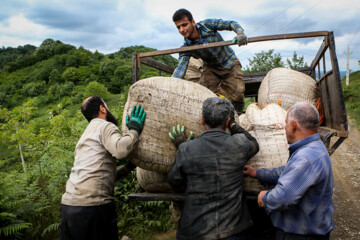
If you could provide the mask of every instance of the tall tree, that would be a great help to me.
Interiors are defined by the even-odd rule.
[[[305,61],[304,63],[304,56],[298,57],[297,53],[295,52],[297,51],[294,51],[293,56],[291,59],[291,60],[287,58],[287,64],[289,68],[294,69],[299,68],[308,67],[308,65]]]
[[[281,54],[279,53],[274,53],[274,49],[270,49],[269,51],[261,51],[260,53],[256,53],[253,59],[247,59],[249,60],[249,64],[250,65],[245,68],[244,72],[265,72],[277,67],[283,67],[285,66],[282,60]]]
[[[23,147],[27,140],[29,133],[27,130],[27,124],[31,116],[34,112],[36,108],[35,107],[35,102],[33,98],[22,105],[23,106],[16,107],[11,111],[4,109],[0,109],[0,117],[4,122],[0,127],[2,134],[1,138],[4,140],[9,142],[14,148],[18,148],[24,172],[26,172],[25,160],[24,158]]]

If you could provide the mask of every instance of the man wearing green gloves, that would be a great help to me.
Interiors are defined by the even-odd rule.
[[[200,84],[206,87],[212,91],[223,95],[232,102],[235,109],[239,115],[242,113],[244,104],[244,96],[245,86],[241,69],[241,65],[234,52],[229,46],[211,48],[181,53],[179,55],[179,63],[171,76],[182,79],[185,77],[189,62],[191,56],[197,59],[200,58],[204,61],[204,70],[201,75],[200,80]],[[233,31],[237,34],[233,40],[233,43],[237,43],[239,46],[248,44],[248,39],[244,33],[243,28],[235,21],[231,21],[219,19],[208,19],[195,23],[191,13],[185,9],[178,9],[173,16],[173,20],[179,32],[184,38],[184,43],[182,47],[197,45],[223,41],[222,36],[217,32],[224,30]]]
[[[252,226],[252,221],[248,211],[242,190],[243,171],[244,165],[259,151],[259,146],[255,138],[239,125],[235,121],[230,102],[220,97],[214,97],[204,100],[201,120],[205,130],[195,140],[186,141],[184,130],[180,127],[176,128],[169,134],[172,141],[178,148],[176,159],[168,174],[168,180],[174,189],[181,189],[185,186],[185,200],[177,234],[177,240],[200,239],[214,239],[241,240],[245,239],[244,230]],[[225,131],[229,128],[231,135]]]
[[[114,201],[114,187],[115,181],[124,176],[135,167],[130,161],[124,166],[116,169],[116,159],[122,159],[129,155],[138,139],[138,137],[142,130],[146,116],[143,108],[139,105],[132,109],[131,116],[127,116],[126,120],[126,124],[130,131],[126,135],[122,135],[117,127],[118,123],[116,119],[110,112],[105,102],[100,98],[95,95],[86,99],[80,107],[84,117],[90,122],[77,144],[75,150],[75,161],[66,185],[66,190],[62,197],[61,206],[61,211],[62,219],[59,228],[60,239],[118,239],[117,220],[117,216]]]

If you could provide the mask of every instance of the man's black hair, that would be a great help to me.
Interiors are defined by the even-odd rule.
[[[185,17],[187,17],[187,19],[191,22],[193,19],[191,12],[190,12],[187,10],[182,8],[182,9],[177,10],[174,14],[173,16],[173,20],[174,22],[182,19]]]
[[[91,96],[86,102],[82,104],[81,109],[81,111],[85,118],[90,122],[90,121],[98,116],[100,107],[101,106],[105,107],[105,105],[103,101],[100,97],[96,96]]]
[[[202,114],[203,118],[205,124],[212,128],[216,128],[220,126],[225,127],[227,121],[230,115],[231,108],[231,104],[229,101],[219,97],[210,97],[205,100],[203,104]]]

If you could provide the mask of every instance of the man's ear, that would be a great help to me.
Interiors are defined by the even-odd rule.
[[[296,121],[292,120],[291,119],[290,124],[291,125],[293,132],[294,132],[300,129],[298,123]]]
[[[101,105],[100,104],[99,113],[107,114],[106,113],[107,111],[105,107]]]
[[[228,128],[230,119],[230,118],[229,116],[225,124],[225,129]]]
[[[205,123],[202,115],[201,116],[201,122],[204,127],[205,127]]]

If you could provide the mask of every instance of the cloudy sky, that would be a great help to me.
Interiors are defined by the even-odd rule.
[[[349,44],[350,50],[350,70],[359,70],[360,50],[360,0],[354,0],[229,0],[225,1],[203,0],[184,0],[180,1],[164,0],[1,0],[0,15],[0,47],[16,47],[20,45],[30,44],[39,46],[43,40],[49,38],[73,45],[77,47],[81,46],[92,51],[96,50],[105,54],[117,51],[121,48],[136,45],[142,45],[162,50],[177,48],[182,45],[183,40],[172,21],[172,15],[178,8],[186,8],[193,13],[196,22],[207,18],[219,18],[238,21],[244,29],[248,37],[252,37],[279,34],[318,31],[334,31],[336,47],[340,70],[346,70],[346,52]],[[285,40],[269,42],[253,43],[243,47],[233,47],[242,64],[246,66],[255,53],[265,50],[273,49],[285,58],[291,58],[294,51],[305,57],[306,62],[310,64],[322,42],[322,38],[312,38],[304,40]],[[227,31],[222,33],[224,40],[231,40],[235,34]]]

